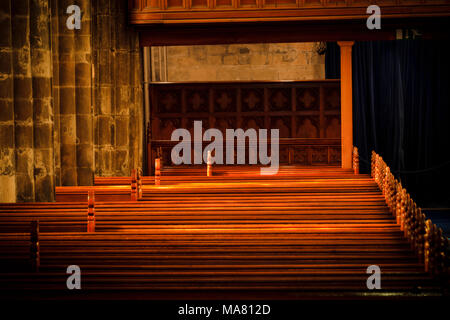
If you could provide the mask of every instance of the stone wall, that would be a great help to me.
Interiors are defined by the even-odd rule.
[[[1,0],[0,6],[0,202],[27,201],[53,201],[55,185],[92,185],[94,175],[129,175],[131,168],[142,166],[142,100],[140,54],[137,33],[126,24],[127,0]],[[69,30],[66,25],[67,17],[66,8],[73,4],[80,6],[82,13],[81,30]]]
[[[324,56],[317,53],[318,43],[275,43],[273,44],[246,44],[182,46],[158,47],[152,48],[152,81],[224,81],[247,80],[312,80],[325,78]]]
[[[92,185],[94,176],[129,176],[131,168],[143,166],[143,105],[141,56],[137,32],[127,24],[127,0],[1,0],[0,8],[0,202],[29,201],[53,201],[54,187],[61,185]],[[324,79],[324,58],[316,53],[316,45],[312,43],[292,43],[288,44],[270,44],[158,47],[152,49],[152,80],[157,81],[272,80]],[[69,30],[66,25],[68,5],[80,5],[82,12],[81,30]]]
[[[142,167],[143,151],[143,95],[142,91],[143,73],[141,65],[142,57],[137,33],[126,23],[127,1],[113,1],[97,0],[97,11],[93,21],[94,35],[94,65],[95,115],[94,119],[95,127],[95,174],[99,176],[118,176],[129,175],[132,168]]]

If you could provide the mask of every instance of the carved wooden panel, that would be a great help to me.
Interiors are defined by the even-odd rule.
[[[367,6],[374,3],[366,0],[129,0],[129,15],[131,24],[145,24],[160,23],[164,21],[181,24],[190,22],[195,23],[201,22],[210,23],[237,21],[244,21],[249,22],[254,21],[315,20],[319,17],[329,20],[356,19],[367,16],[366,12]],[[447,0],[379,0],[375,3],[380,6],[383,12],[387,12],[391,18],[409,16],[419,17],[450,16],[450,6]]]
[[[236,0],[238,3],[238,7],[241,8],[247,8],[251,7],[256,8],[258,5],[258,0]]]
[[[220,88],[215,90],[214,91],[213,96],[214,112],[236,112],[237,110],[237,91],[232,89],[224,88]]]
[[[146,9],[161,9],[161,6],[162,0],[147,0],[143,2],[143,8]]]
[[[213,7],[216,8],[222,9],[223,8],[232,8],[233,6],[233,0],[216,0],[212,3],[214,3]]]
[[[185,6],[185,0],[165,0],[165,8],[170,10],[171,9],[175,9],[184,8]]]
[[[297,99],[298,99],[297,106],[297,110],[319,110],[320,106],[319,101],[319,94],[320,96],[319,88],[302,88],[298,90]]]
[[[249,112],[264,111],[264,90],[261,88],[243,88],[241,91],[241,97],[242,111],[245,112]]]
[[[175,84],[154,83],[150,87],[152,124],[151,122],[152,139],[157,140],[170,140],[172,131],[178,128],[185,128],[194,136],[193,124],[195,120],[202,121],[203,129],[216,128],[223,132],[225,139],[225,130],[241,128],[245,130],[250,128],[257,129],[278,129],[280,139],[305,139],[318,142],[328,139],[340,139],[340,88],[338,80],[325,80],[323,81],[274,82],[179,83]],[[280,146],[280,163],[295,163],[309,165],[339,164],[340,158],[340,148],[312,144],[307,146]]]
[[[292,104],[291,99],[292,93],[290,88],[275,88],[273,89],[269,89],[269,103],[270,111],[290,111],[292,108]]]
[[[158,105],[158,112],[161,113],[180,113],[182,112],[181,107],[181,92],[177,90],[172,90],[168,89],[170,90],[162,90],[156,93],[157,94],[157,98],[159,102]]]
[[[190,8],[208,8],[208,0],[189,0],[190,6]]]

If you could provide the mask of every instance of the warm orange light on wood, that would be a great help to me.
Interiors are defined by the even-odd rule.
[[[353,41],[341,41],[337,43],[340,45],[341,59],[341,144],[342,148],[341,155],[341,164],[342,168],[348,169],[352,168],[353,135],[352,118],[352,47],[354,43]]]

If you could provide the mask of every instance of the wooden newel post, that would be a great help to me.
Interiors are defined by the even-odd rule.
[[[88,193],[88,207],[87,226],[87,232],[95,232],[95,194],[93,190],[90,190]]]
[[[131,201],[137,201],[137,196],[138,198],[137,191],[137,171],[136,169],[132,169],[131,176]]]
[[[147,122],[146,127],[146,131],[147,151],[147,174],[150,175],[151,175],[153,171],[152,166],[152,157],[153,159],[152,150],[152,143],[150,122]]]
[[[143,195],[143,191],[142,187],[143,185],[143,181],[142,177],[143,173],[141,168],[138,168],[137,173],[137,197],[138,199],[142,199]]]
[[[210,177],[212,176],[212,167],[211,152],[212,151],[208,150],[207,155],[207,176]]]
[[[355,147],[353,149],[353,161],[352,165],[355,176],[357,174],[359,174],[359,156],[358,149],[359,148]]]
[[[33,271],[38,272],[40,267],[40,252],[39,231],[39,220],[35,220],[31,222],[30,243],[31,244],[30,249],[30,258],[31,266]]]
[[[160,158],[156,158],[155,161],[155,185],[159,185],[160,184],[161,170],[161,160]]]

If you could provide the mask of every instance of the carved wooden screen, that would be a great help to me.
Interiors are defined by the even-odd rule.
[[[280,130],[280,163],[290,163],[306,165],[338,165],[340,161],[340,82],[332,79],[322,81],[276,82],[184,83],[156,83],[151,85],[151,112],[152,116],[151,137],[153,148],[164,144],[162,140],[170,140],[173,129],[184,128],[189,130],[193,137],[193,122],[200,119],[203,123],[203,129],[216,128],[224,133],[227,128],[234,129],[263,128]]]

